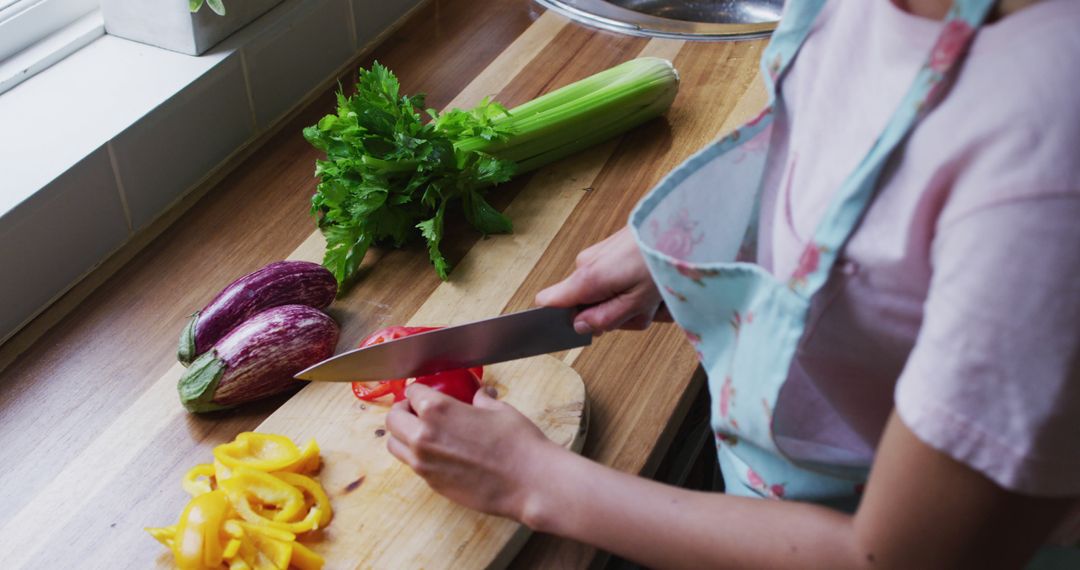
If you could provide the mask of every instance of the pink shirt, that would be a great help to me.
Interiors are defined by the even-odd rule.
[[[1080,497],[1080,97],[1080,1],[1045,0],[982,29],[951,93],[918,127],[883,179],[881,189],[822,291],[813,300],[808,326],[783,397],[797,397],[800,411],[776,425],[784,450],[803,458],[856,463],[870,461],[892,407],[919,438],[1011,490],[1035,495]],[[826,7],[781,87],[789,119],[777,121],[774,140],[779,150],[767,169],[758,260],[780,278],[788,278],[834,191],[870,148],[930,51],[942,23],[908,15],[886,0],[833,1]]]

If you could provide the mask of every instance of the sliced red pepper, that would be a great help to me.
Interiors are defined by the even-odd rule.
[[[474,396],[482,384],[472,369],[457,369],[444,371],[416,378],[416,382],[424,384],[433,388],[444,394],[451,396],[467,404],[471,404]]]
[[[357,398],[364,401],[374,401],[392,393],[394,402],[403,401],[405,397],[406,379],[396,379],[380,381],[376,383],[364,382],[352,382],[352,391]],[[390,326],[373,333],[361,341],[359,349],[419,333],[435,330],[440,327],[420,327]]]
[[[364,401],[373,401],[392,394],[394,403],[405,399],[405,390],[409,382],[415,378],[377,381],[376,383],[368,382],[352,382],[352,391],[357,398]],[[443,327],[424,327],[390,326],[373,333],[359,343],[359,348],[363,348],[388,341],[438,329]],[[483,366],[478,366],[466,369],[476,378],[478,386],[483,377]],[[432,376],[428,375],[420,378],[428,381]],[[431,385],[429,381],[422,382]]]
[[[366,401],[373,401],[383,397],[389,394],[393,394],[395,402],[403,400],[406,383],[405,379],[396,380],[380,381],[374,384],[365,382],[352,382],[352,390],[355,396],[360,399]]]

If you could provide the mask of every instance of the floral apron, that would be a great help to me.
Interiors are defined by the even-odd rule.
[[[707,373],[713,401],[712,423],[727,494],[807,500],[853,509],[868,474],[868,459],[837,452],[826,461],[808,462],[794,459],[778,443],[774,418],[783,417],[788,402],[781,396],[797,346],[804,332],[811,298],[824,284],[837,257],[871,201],[883,167],[919,120],[948,89],[948,79],[995,1],[991,0],[956,0],[930,56],[873,146],[836,192],[793,273],[787,280],[779,280],[758,265],[739,261],[756,248],[758,207],[774,117],[784,111],[776,86],[808,34],[825,0],[802,0],[787,3],[786,12],[763,55],[762,64],[771,103],[757,118],[703,149],[673,171],[637,206],[630,219],[631,227],[669,310],[695,347]]]

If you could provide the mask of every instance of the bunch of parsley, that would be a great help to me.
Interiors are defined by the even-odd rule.
[[[428,253],[438,275],[445,280],[451,267],[439,249],[447,208],[460,204],[469,223],[483,234],[507,233],[513,229],[509,219],[486,202],[482,190],[510,179],[516,168],[513,161],[499,159],[482,151],[458,148],[455,144],[467,139],[500,142],[511,133],[495,120],[509,115],[504,106],[486,99],[469,111],[455,109],[441,114],[429,108],[424,118],[424,95],[399,95],[399,80],[388,69],[376,62],[369,71],[361,69],[355,94],[347,97],[339,90],[336,114],[324,116],[317,125],[305,128],[302,134],[314,147],[326,153],[326,160],[316,160],[317,191],[312,198],[312,211],[327,242],[323,263],[341,284],[354,274],[370,245],[388,242],[399,247],[417,233],[427,241]]]

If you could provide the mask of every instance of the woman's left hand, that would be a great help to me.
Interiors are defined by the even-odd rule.
[[[477,391],[471,406],[424,385],[413,383],[406,391],[407,400],[395,404],[387,415],[386,426],[389,433],[388,448],[390,453],[409,466],[437,492],[471,509],[522,521],[526,516],[531,492],[538,487],[532,479],[543,470],[536,467],[550,454],[565,451],[548,440],[530,420],[512,407],[487,395],[484,389]]]

